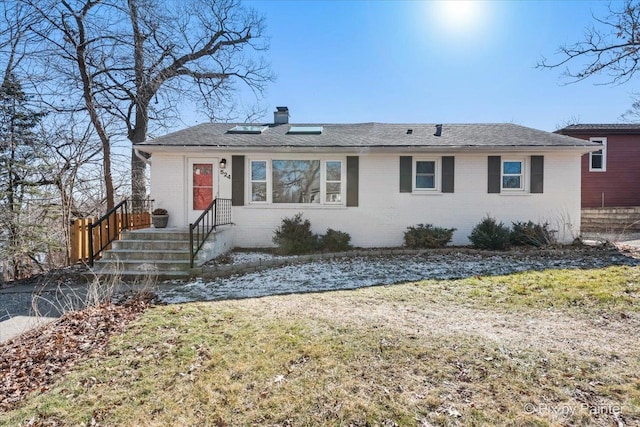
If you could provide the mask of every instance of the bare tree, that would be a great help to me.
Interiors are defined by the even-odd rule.
[[[623,3],[614,3],[609,6],[609,12],[608,16],[601,18],[594,16],[595,23],[585,30],[584,39],[576,43],[561,46],[558,52],[561,58],[555,61],[542,58],[538,64],[538,68],[553,68],[564,67],[564,76],[572,82],[580,81],[592,76],[603,74],[608,76],[608,83],[627,83],[639,69],[640,55],[640,3],[636,0],[627,0]],[[570,65],[581,61],[576,68],[569,68]]]
[[[559,130],[569,126],[576,125],[580,123],[580,117],[575,115],[573,115],[557,123],[556,122],[555,128]]]
[[[136,150],[136,145],[148,138],[150,129],[171,126],[181,116],[182,107],[194,104],[211,119],[223,119],[238,108],[239,83],[251,89],[258,100],[267,83],[273,79],[269,66],[259,55],[269,47],[264,32],[264,18],[242,6],[238,0],[63,0],[16,0],[28,5],[45,25],[32,25],[31,29],[50,43],[41,66],[47,76],[54,71],[43,97],[49,100],[56,111],[86,111],[103,145],[105,180],[108,204],[112,206],[113,188],[110,173],[110,145],[115,135],[125,136],[133,145],[131,156],[131,182],[133,198],[140,200],[146,196],[145,173],[146,165],[144,156]]]
[[[188,0],[184,1],[128,0],[127,4],[132,33],[133,75],[126,76],[114,73],[106,73],[108,79],[104,87],[113,98],[124,101],[111,110],[126,123],[128,138],[133,144],[131,168],[132,176],[132,194],[134,198],[142,198],[146,193],[144,182],[145,162],[137,155],[135,145],[147,139],[150,121],[156,120],[161,122],[177,110],[184,99],[195,101],[213,118],[226,108],[233,106],[233,96],[237,94],[235,84],[240,81],[259,94],[272,77],[269,67],[261,58],[254,60],[250,52],[265,51],[268,47],[264,32],[264,18],[245,8],[236,0]]]
[[[631,94],[632,102],[631,107],[624,112],[620,117],[620,120],[627,123],[640,123],[640,94],[636,93]]]
[[[49,170],[52,184],[48,192],[49,196],[48,209],[56,212],[54,219],[48,225],[49,232],[56,235],[56,239],[62,249],[56,252],[63,254],[63,264],[67,266],[70,261],[71,245],[70,224],[74,218],[95,215],[102,211],[102,197],[97,200],[91,197],[91,192],[84,189],[77,191],[78,187],[86,186],[91,187],[101,178],[95,166],[100,164],[101,144],[94,134],[92,125],[82,118],[77,120],[74,114],[56,116],[41,127],[41,138],[45,141],[43,161]],[[49,252],[48,258],[60,258]]]
[[[103,100],[103,90],[96,82],[104,72],[106,59],[114,49],[114,37],[104,31],[109,22],[110,13],[98,10],[98,6],[116,7],[108,3],[89,0],[79,1],[67,0],[48,2],[25,0],[25,4],[40,18],[30,27],[31,31],[49,42],[48,46],[39,53],[46,63],[42,65],[42,70],[55,70],[55,75],[48,80],[57,90],[50,91],[42,97],[56,112],[64,114],[85,111],[93,127],[101,142],[103,163],[102,167],[107,209],[113,208],[115,204],[114,188],[111,170],[111,139],[107,127],[108,118],[103,111],[109,104]],[[66,94],[59,102],[60,92]],[[79,95],[79,100],[73,95]]]

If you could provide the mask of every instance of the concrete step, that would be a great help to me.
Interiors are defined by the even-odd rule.
[[[100,276],[117,277],[121,280],[137,282],[143,282],[147,279],[154,281],[158,280],[165,280],[186,278],[190,276],[190,272],[181,270],[177,271],[162,271],[146,272],[138,270],[121,270],[105,268],[100,271],[96,271],[96,275]]]
[[[94,270],[100,275],[118,276],[124,279],[140,280],[146,277],[160,278],[167,277],[186,277],[190,268],[189,232],[184,230],[158,229],[143,229],[124,232],[121,240],[114,241],[111,249],[104,252],[102,259],[95,263]]]
[[[147,276],[156,278],[185,277],[189,275],[191,270],[190,262],[189,233],[188,229],[143,229],[124,232],[121,240],[114,241],[111,249],[103,253],[103,258],[94,263],[94,271],[100,275],[116,275],[127,279],[142,280]],[[210,238],[201,250],[195,263],[196,266],[228,250],[232,247],[230,240],[233,236],[230,228],[223,228],[211,234]]]
[[[152,250],[148,249],[142,250],[134,248],[135,249],[118,249],[106,251],[104,254],[102,260],[106,261],[119,260],[123,261],[126,260],[142,260],[149,261],[158,260],[167,261],[171,260],[182,261],[190,261],[190,252],[187,250]]]
[[[100,274],[107,274],[104,272],[108,270],[111,271],[117,270],[124,271],[134,271],[142,273],[151,272],[160,271],[164,272],[171,271],[186,271],[190,269],[190,260],[155,260],[133,259],[124,260],[120,259],[118,260],[99,260],[94,263],[94,270]]]
[[[170,230],[170,229],[143,229],[139,230],[127,231],[123,233],[122,240],[160,240],[165,241],[170,240],[189,241],[189,231],[181,229]]]
[[[179,251],[184,250],[188,251],[189,245],[189,241],[175,240],[118,240],[113,242],[112,249],[117,251],[122,250],[154,251]]]

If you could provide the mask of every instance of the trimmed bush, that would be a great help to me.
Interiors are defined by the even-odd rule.
[[[348,233],[335,230],[329,228],[324,236],[321,237],[321,246],[324,251],[333,252],[341,252],[349,250],[351,248],[350,241],[350,236]]]
[[[512,222],[511,241],[511,245],[522,245],[540,247],[552,244],[554,241],[552,233],[548,228],[549,224],[546,222],[542,224],[530,221],[526,222]]]
[[[502,222],[497,223],[495,219],[487,216],[473,228],[471,233],[468,237],[474,247],[479,249],[500,250],[504,250],[508,248],[510,244],[511,233],[509,227],[505,226]]]
[[[449,229],[440,227],[435,227],[430,224],[418,224],[417,226],[408,227],[404,234],[404,241],[406,246],[413,249],[432,248],[438,248],[446,246],[451,241],[452,236],[456,229],[454,228]]]
[[[319,237],[311,231],[311,225],[308,219],[302,220],[302,213],[298,213],[293,218],[283,218],[281,226],[277,228],[274,232],[273,242],[278,245],[280,252],[284,254],[302,254],[312,252],[319,249]]]

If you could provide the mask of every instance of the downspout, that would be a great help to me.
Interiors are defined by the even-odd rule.
[[[151,156],[149,153],[149,157],[147,157],[140,152],[139,149],[138,149],[134,147],[133,149],[136,156],[137,157],[143,161],[146,164],[150,166],[151,166],[151,162],[150,158]]]

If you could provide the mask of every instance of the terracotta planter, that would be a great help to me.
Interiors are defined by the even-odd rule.
[[[165,228],[167,225],[169,217],[169,215],[151,215],[151,217],[152,223],[155,228]]]

